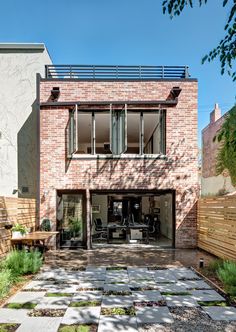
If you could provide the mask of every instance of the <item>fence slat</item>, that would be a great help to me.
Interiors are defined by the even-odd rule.
[[[0,196],[0,258],[7,254],[10,249],[11,241],[10,242],[11,236],[11,230],[6,230],[4,226],[6,221],[12,222],[13,224],[18,223],[23,225],[27,227],[31,227],[35,228],[37,218],[36,201],[35,199],[20,198],[10,197],[6,197]]]
[[[236,196],[227,196],[223,197],[203,198],[198,201],[198,221],[197,225],[198,229],[198,247],[211,253],[221,258],[227,259],[236,260]]]

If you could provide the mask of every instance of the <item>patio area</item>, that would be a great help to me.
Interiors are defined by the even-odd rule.
[[[45,266],[56,268],[58,267],[62,267],[67,269],[84,267],[85,269],[88,265],[97,266],[136,266],[136,267],[145,265],[148,266],[183,265],[188,267],[190,266],[197,267],[199,264],[199,259],[204,257],[205,264],[214,259],[214,256],[204,251],[195,249],[157,249],[153,246],[141,245],[118,245],[118,246],[110,244],[106,246],[96,248],[93,250],[84,250],[80,249],[76,250],[64,250],[48,251],[45,256]]]
[[[232,332],[236,330],[236,308],[228,306],[226,299],[214,289],[188,266],[198,266],[200,256],[206,262],[213,260],[213,256],[197,250],[143,250],[133,249],[125,250],[113,248],[105,248],[88,251],[53,251],[46,254],[44,266],[34,279],[27,284],[17,293],[11,297],[0,311],[0,324],[12,324],[12,331],[22,332],[37,331],[55,332],[60,331],[86,331],[96,332],[127,331],[131,332],[158,331],[168,332],[181,331],[223,331]]]

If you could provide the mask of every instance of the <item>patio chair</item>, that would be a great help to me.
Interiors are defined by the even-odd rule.
[[[95,238],[98,239],[107,239],[107,227],[105,227],[102,225],[102,221],[101,218],[96,218],[95,220],[94,218],[95,232],[96,230]]]

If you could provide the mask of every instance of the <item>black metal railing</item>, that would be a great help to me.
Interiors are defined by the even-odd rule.
[[[45,78],[51,78],[66,79],[70,78],[77,79],[109,79],[113,80],[126,79],[135,79],[139,80],[146,79],[185,79],[190,77],[188,69],[188,66],[118,66],[86,65],[45,65]]]

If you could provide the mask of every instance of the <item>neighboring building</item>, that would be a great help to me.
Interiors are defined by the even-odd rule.
[[[201,192],[202,196],[213,195],[221,195],[227,193],[233,192],[236,190],[232,185],[228,172],[222,172],[224,173],[216,176],[216,160],[219,147],[220,143],[216,140],[214,138],[221,128],[222,124],[224,123],[225,117],[228,114],[226,113],[221,117],[221,111],[218,105],[219,104],[215,104],[214,110],[210,114],[210,122],[202,131],[202,171]]]
[[[31,197],[36,197],[37,193],[38,154],[37,133],[37,114],[36,91],[36,73],[40,73],[43,77],[45,70],[45,65],[51,63],[50,57],[44,45],[45,44],[17,44],[0,44],[0,195],[5,196],[12,196],[14,191],[16,196]]]
[[[197,230],[197,216],[196,205],[199,195],[198,173],[197,110],[198,84],[196,79],[189,78],[187,67],[66,66],[46,66],[46,79],[38,76],[40,107],[40,192],[38,197],[40,204],[40,219],[49,218],[54,228],[61,231],[61,243],[66,245],[67,239],[91,249],[91,243],[96,237],[94,233],[98,233],[105,238],[107,233],[114,239],[110,241],[121,243],[130,239],[145,238],[145,230],[142,226],[146,220],[154,226],[149,235],[158,239],[155,244],[179,248],[191,248],[196,246]],[[71,227],[71,217],[82,220],[82,231],[80,237],[70,233]],[[126,229],[127,222],[129,225],[140,224],[136,229]],[[99,228],[99,221],[102,221],[104,229]],[[96,219],[96,230],[94,230],[94,219]]]

